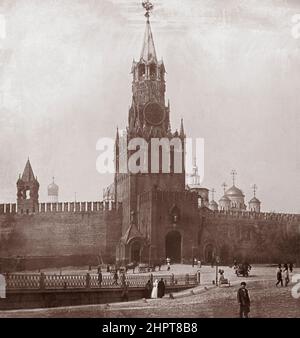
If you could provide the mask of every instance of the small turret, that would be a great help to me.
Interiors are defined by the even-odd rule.
[[[29,158],[28,159],[24,169],[22,176],[23,177],[19,176],[17,183],[17,211],[22,214],[24,213],[28,214],[36,212],[38,209],[38,203],[39,194],[38,196],[39,187],[39,183],[33,172]]]

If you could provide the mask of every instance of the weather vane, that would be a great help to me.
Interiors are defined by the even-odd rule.
[[[146,0],[142,2],[142,5],[146,11],[145,15],[148,19],[150,16],[150,12],[153,10],[154,6],[149,0]]]

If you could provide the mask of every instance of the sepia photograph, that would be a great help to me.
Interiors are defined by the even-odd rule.
[[[101,334],[137,335],[143,333],[199,334],[199,318],[300,318],[300,0],[0,0],[0,320],[8,318],[85,318],[106,319],[98,328]],[[156,326],[150,321],[139,324],[117,320],[157,319]]]

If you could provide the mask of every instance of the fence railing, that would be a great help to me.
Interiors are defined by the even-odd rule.
[[[177,286],[188,286],[192,287],[198,285],[199,281],[196,274],[176,275],[173,274],[154,276],[152,274],[140,276],[128,275],[120,276],[117,280],[111,275],[103,275],[100,280],[97,274],[57,275],[47,275],[43,273],[39,274],[5,274],[7,290],[24,289],[24,290],[41,289],[85,289],[108,288],[121,288],[127,282],[129,287],[145,287],[146,283],[150,280],[154,281],[163,278],[166,287]]]

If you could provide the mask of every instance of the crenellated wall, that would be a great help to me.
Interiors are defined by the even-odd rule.
[[[209,213],[207,213],[207,217],[218,218],[237,219],[235,218],[244,219],[253,219],[270,221],[287,222],[293,222],[300,223],[300,215],[298,214],[275,213],[269,213],[263,212],[259,213],[248,211],[213,211]]]
[[[121,207],[121,203],[117,204],[114,202],[107,202],[99,201],[97,202],[69,202],[47,203],[39,203],[37,209],[34,213],[61,212],[95,212],[109,210],[115,210]],[[17,206],[14,202],[13,204],[0,204],[0,214],[13,214],[17,212]]]
[[[201,209],[199,213],[203,221],[203,228],[201,240],[201,249],[200,254],[203,260],[207,260],[209,247],[213,248],[214,253],[221,257],[221,261],[228,263],[232,263],[234,259],[242,260],[246,259],[252,262],[263,263],[270,262],[282,262],[286,260],[300,261],[299,253],[294,249],[288,250],[289,244],[292,248],[294,238],[300,235],[300,215],[294,214],[259,213],[242,211],[209,211]]]
[[[120,237],[122,220],[122,206],[118,205],[99,202],[74,202],[70,203],[40,203],[37,212],[30,214],[20,214],[16,213],[16,204],[0,206],[0,257],[67,257],[75,257],[74,266],[80,255],[88,257],[102,258],[105,261],[114,261],[115,248],[117,241]]]

